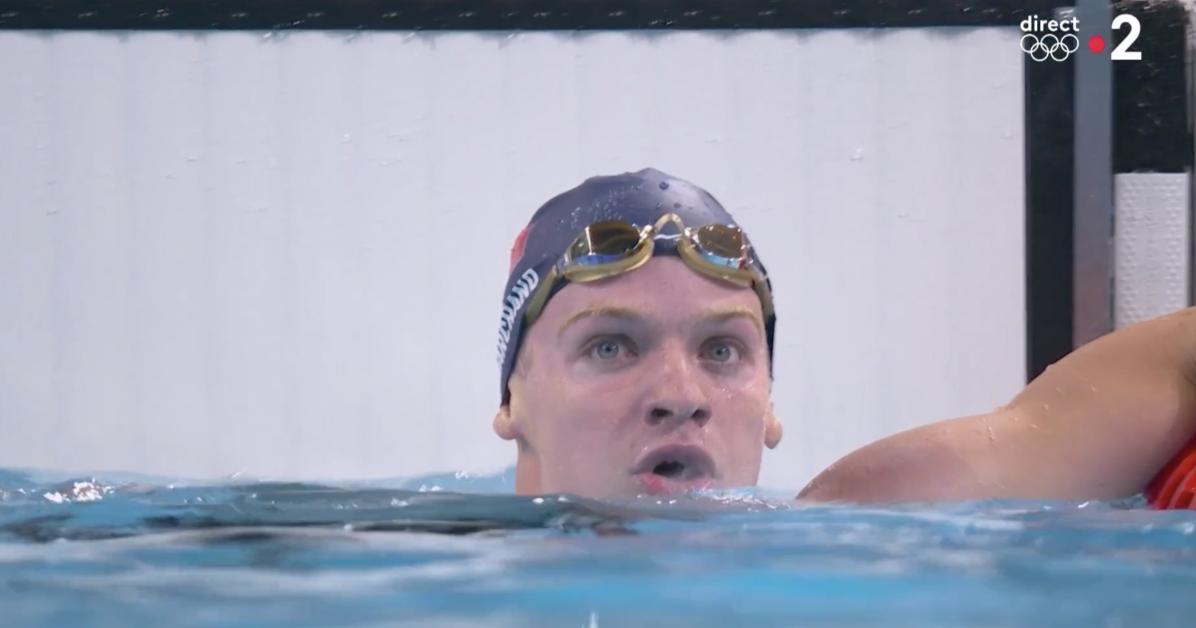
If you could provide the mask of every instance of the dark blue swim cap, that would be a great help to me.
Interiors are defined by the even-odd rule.
[[[526,309],[539,283],[562,257],[568,247],[586,227],[603,220],[622,220],[639,226],[650,225],[669,211],[677,214],[688,227],[712,224],[736,225],[733,218],[714,197],[698,186],[654,169],[648,168],[633,173],[589,178],[576,187],[552,198],[539,208],[516,240],[511,252],[510,271],[504,294],[498,337],[498,362],[501,366],[500,391],[503,404],[508,400],[507,383],[521,344]],[[764,322],[771,366],[774,341],[775,315],[770,314]],[[750,252],[754,263],[767,280],[767,274],[753,247]],[[656,246],[653,255],[676,254],[675,248]],[[568,282],[561,281],[557,291]]]

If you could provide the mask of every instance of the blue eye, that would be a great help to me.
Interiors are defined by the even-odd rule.
[[[613,359],[618,356],[621,348],[618,342],[611,340],[605,340],[594,344],[591,349],[591,354],[602,360],[608,360]]]
[[[707,358],[717,362],[723,363],[732,361],[737,358],[739,353],[738,349],[733,343],[724,341],[716,341],[708,345],[705,353]]]
[[[634,342],[628,337],[621,335],[597,337],[585,346],[584,353],[588,359],[612,364],[620,364],[633,358],[636,354]]]

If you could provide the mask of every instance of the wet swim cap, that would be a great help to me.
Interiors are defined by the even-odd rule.
[[[503,403],[507,402],[507,382],[516,359],[523,333],[525,311],[538,285],[563,255],[566,249],[586,227],[603,220],[621,220],[640,226],[652,224],[663,215],[670,212],[677,214],[687,226],[695,227],[709,224],[735,225],[734,219],[713,196],[698,186],[649,167],[638,172],[588,178],[578,186],[552,198],[537,210],[512,247],[508,279],[504,293],[498,336],[497,357],[501,369],[500,390]],[[771,368],[776,315],[769,315],[764,322]],[[653,255],[676,254],[675,247],[656,246]],[[762,274],[768,276],[753,247],[750,252],[753,262]],[[568,283],[561,281],[556,291]]]

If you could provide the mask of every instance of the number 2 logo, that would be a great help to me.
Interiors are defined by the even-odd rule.
[[[1112,30],[1119,31],[1124,26],[1129,25],[1129,34],[1111,51],[1111,61],[1140,61],[1142,57],[1142,52],[1129,50],[1141,33],[1141,26],[1139,21],[1135,16],[1128,14],[1121,14],[1114,19],[1111,26]]]

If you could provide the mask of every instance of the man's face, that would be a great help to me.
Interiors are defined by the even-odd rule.
[[[558,292],[524,336],[519,362],[509,382],[510,400],[495,417],[495,432],[518,443],[517,490],[521,493],[569,492],[593,498],[681,492],[692,489],[755,485],[759,473],[763,445],[776,446],[781,432],[771,409],[768,352],[759,299],[752,290],[707,278],[674,257],[655,257],[638,270],[592,283],[571,283]]]

